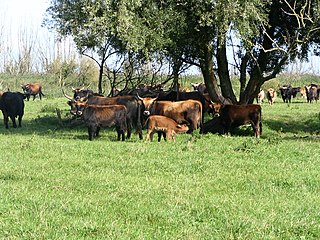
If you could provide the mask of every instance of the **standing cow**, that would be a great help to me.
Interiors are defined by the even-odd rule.
[[[78,101],[82,102],[86,102],[91,105],[122,105],[126,107],[127,111],[127,138],[129,139],[131,136],[131,132],[134,126],[135,127],[140,139],[143,139],[142,131],[141,116],[141,102],[134,96],[124,96],[108,97],[104,97],[98,96],[94,94],[88,94],[84,96],[80,97],[75,94],[73,98],[67,95],[63,91],[65,97],[69,99],[68,104],[71,108],[70,112],[74,115],[76,115],[76,111],[75,104]]]
[[[169,101],[157,101],[157,98],[153,98],[149,97],[142,98],[138,96],[138,98],[142,101],[145,108],[144,115],[148,117],[150,115],[161,115],[166,116],[173,119],[180,124],[185,123],[189,124],[189,133],[191,133],[195,130],[200,127],[200,132],[202,132],[202,105],[200,101],[194,100],[189,100],[173,102]]]
[[[35,100],[36,95],[39,95],[40,101],[43,95],[44,97],[44,94],[42,92],[42,88],[41,84],[37,83],[27,83],[29,84],[21,85],[21,86],[23,90],[25,95],[26,95],[28,102],[29,100],[31,95],[33,96],[33,100]]]
[[[84,121],[88,127],[89,140],[93,140],[93,138],[99,136],[99,132],[101,127],[111,127],[115,126],[118,136],[118,140],[122,139],[122,141],[125,141],[125,133],[127,129],[126,117],[127,111],[126,107],[122,105],[90,105],[86,103],[77,101],[76,104],[77,111],[76,112],[77,115],[82,117]]]
[[[260,92],[258,94],[256,99],[257,103],[261,104],[262,103],[263,103],[265,97],[265,93],[263,89],[260,89]]]
[[[306,92],[307,100],[308,103],[312,103],[312,101],[316,101],[316,103],[319,97],[318,89],[317,86],[313,85],[310,85],[305,87]]]
[[[4,124],[7,129],[8,129],[8,121],[9,117],[10,117],[13,123],[13,127],[15,128],[17,127],[16,123],[15,118],[18,117],[19,127],[21,127],[21,124],[22,118],[24,114],[24,101],[25,95],[19,92],[5,92],[1,95],[0,100],[0,108],[2,111],[4,118]]]
[[[150,115],[146,121],[147,129],[146,141],[147,140],[151,140],[152,142],[153,136],[153,135],[156,131],[158,134],[158,142],[160,142],[162,133],[164,135],[164,139],[170,141],[171,137],[174,142],[175,140],[175,134],[178,133],[184,133],[188,131],[189,127],[185,124],[179,124],[174,120],[165,116],[157,115],[151,115],[151,117]]]
[[[228,133],[232,129],[236,127],[250,123],[253,129],[255,137],[260,137],[262,132],[261,113],[261,106],[257,104],[239,105],[224,105],[220,103],[215,103],[213,109],[215,114],[219,116],[219,121],[215,121],[215,123],[219,124],[219,130],[222,126],[223,133]]]
[[[275,101],[277,97],[277,93],[276,92],[273,88],[269,88],[267,91],[267,94],[266,94],[268,101],[270,105],[274,105],[273,104]]]

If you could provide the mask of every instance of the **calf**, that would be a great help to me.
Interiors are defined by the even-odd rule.
[[[179,124],[174,120],[170,118],[160,115],[150,115],[146,121],[147,129],[146,141],[147,140],[151,140],[152,142],[154,132],[158,132],[158,142],[160,142],[161,136],[162,133],[164,135],[164,139],[170,141],[171,137],[175,142],[175,134],[178,133],[186,133],[189,129],[189,127],[185,124]]]
[[[19,92],[5,92],[1,95],[0,100],[0,108],[2,111],[4,118],[4,124],[7,129],[8,129],[8,121],[9,117],[10,117],[13,123],[13,127],[15,128],[17,127],[16,123],[15,118],[18,117],[19,127],[21,127],[21,124],[22,118],[24,114],[24,101],[25,95]]]
[[[23,90],[25,95],[26,95],[28,102],[31,94],[33,96],[33,100],[35,100],[36,95],[39,95],[40,101],[43,95],[44,97],[44,94],[42,92],[42,88],[41,84],[37,83],[27,83],[29,84],[21,85],[21,86]]]
[[[262,133],[261,112],[261,106],[256,104],[240,105],[222,105],[221,103],[217,103],[214,107],[214,112],[219,115],[220,121],[217,122],[223,126],[223,133],[228,133],[232,129],[236,127],[250,123],[253,129],[255,137],[259,137]]]
[[[275,101],[277,97],[277,93],[276,92],[273,88],[269,88],[267,91],[267,98],[270,105],[274,105],[273,104]]]
[[[78,101],[76,104],[77,110],[76,115],[81,116],[88,127],[89,140],[93,140],[94,137],[98,137],[99,133],[101,127],[111,127],[115,126],[118,136],[119,141],[121,136],[123,142],[125,139],[125,133],[127,129],[126,117],[127,111],[126,107],[122,105],[89,105],[83,102]]]

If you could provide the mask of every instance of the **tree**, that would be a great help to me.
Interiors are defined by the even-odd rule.
[[[105,62],[106,57],[114,53],[127,54],[146,61],[154,55],[161,55],[170,60],[172,66],[174,78],[176,83],[179,75],[179,71],[184,64],[191,64],[199,67],[210,95],[213,100],[225,103],[251,103],[263,83],[275,77],[288,63],[296,58],[307,59],[307,53],[312,45],[319,42],[319,0],[271,0],[267,1],[255,0],[161,0],[115,1],[97,0],[93,1],[83,0],[76,1],[68,0],[54,0],[49,10],[59,31],[63,35],[72,35],[79,49],[83,54],[89,49],[98,54],[101,63]],[[227,51],[232,48],[236,57],[236,65],[239,69],[240,93],[238,99],[232,86],[229,68],[230,58]],[[236,37],[240,42],[235,46],[232,40]],[[103,63],[99,69],[103,72]],[[112,53],[106,50],[112,48]]]
[[[98,93],[103,93],[102,86],[103,68],[109,58],[118,52],[113,47],[114,30],[115,26],[113,21],[114,13],[112,10],[112,1],[106,1],[100,0],[94,1],[78,0],[80,1],[66,0],[52,0],[50,6],[47,10],[49,17],[46,18],[44,24],[56,30],[62,36],[72,36],[78,50],[82,54],[94,60],[99,67]]]

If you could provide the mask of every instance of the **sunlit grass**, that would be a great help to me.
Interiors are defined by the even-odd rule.
[[[0,206],[0,236],[4,239],[301,239],[320,239],[320,175],[319,141],[320,133],[319,104],[308,104],[302,99],[295,100],[290,106],[279,101],[273,106],[262,104],[263,132],[261,139],[254,139],[252,129],[246,127],[239,129],[231,136],[188,134],[176,135],[176,142],[150,142],[140,141],[135,133],[127,142],[116,142],[116,132],[112,129],[102,130],[99,138],[89,142],[85,126],[70,121],[65,98],[46,98],[27,102],[21,128],[7,130],[0,124],[0,187],[1,191]],[[63,122],[59,122],[56,112],[56,108],[60,109]]]

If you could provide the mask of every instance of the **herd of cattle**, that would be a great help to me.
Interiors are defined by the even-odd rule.
[[[319,100],[320,92],[320,85],[311,83],[313,84],[311,84],[303,87],[293,87],[290,85],[284,85],[281,87],[279,89],[283,102],[287,103],[291,103],[291,99],[296,97],[298,93],[300,93],[302,97],[306,99],[308,103],[312,103],[314,101],[318,102],[317,101]],[[258,94],[257,99],[257,103],[262,103],[266,97],[268,103],[272,105],[275,101],[277,97],[277,92],[272,88],[268,88],[266,92],[265,92],[262,88]]]
[[[162,136],[164,140],[175,140],[176,133],[191,133],[199,128],[200,133],[206,133],[210,132],[223,134],[228,133],[234,128],[246,124],[251,124],[255,137],[259,137],[262,133],[261,112],[261,104],[235,105],[223,105],[222,103],[212,102],[203,84],[193,84],[194,91],[157,91],[156,96],[147,96],[150,92],[144,88],[143,91],[134,91],[113,97],[105,97],[95,93],[91,90],[82,88],[73,88],[73,96],[69,96],[63,92],[64,96],[69,99],[67,103],[70,107],[70,113],[75,116],[82,118],[88,129],[89,141],[99,136],[100,127],[115,127],[118,139],[123,141],[130,138],[134,128],[140,139],[143,139],[142,130],[145,126],[147,132],[146,136],[146,140],[152,140],[154,132],[158,134],[158,142]],[[5,127],[8,128],[8,120],[10,116],[13,123],[13,128],[18,127],[14,118],[18,117],[19,127],[21,127],[21,122],[24,112],[24,99],[29,100],[30,96],[33,96],[33,101],[38,94],[40,99],[43,95],[41,85],[37,83],[22,85],[23,93],[17,92],[9,92],[0,93],[0,108],[3,114]],[[306,98],[309,103],[319,100],[320,85],[312,84],[303,88],[295,88],[288,85],[284,85],[279,89],[284,103],[288,103],[299,93]],[[275,89],[269,88],[266,93],[262,90],[257,97],[257,102],[262,103],[266,97],[270,105],[274,103],[277,96]],[[206,113],[212,117],[209,121],[204,122],[204,117]]]

